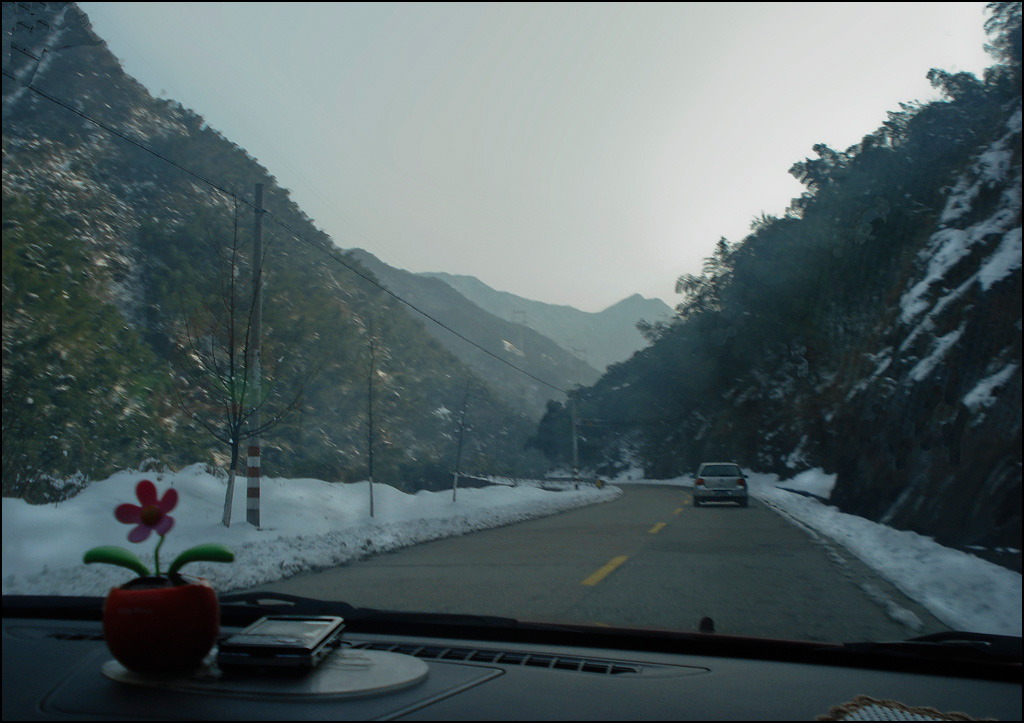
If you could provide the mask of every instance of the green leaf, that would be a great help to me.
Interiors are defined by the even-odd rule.
[[[209,543],[191,548],[180,553],[171,564],[167,575],[173,575],[183,566],[191,562],[201,561],[216,562],[234,562],[234,554],[231,549],[220,543]]]
[[[100,546],[86,552],[83,559],[84,563],[88,564],[97,562],[120,566],[135,572],[142,577],[150,576],[150,571],[135,554],[123,548],[115,546]]]

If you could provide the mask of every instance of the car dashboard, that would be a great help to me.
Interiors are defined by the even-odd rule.
[[[911,711],[921,708],[979,718],[1014,719],[1021,718],[1020,639],[1005,639],[1016,654],[996,661],[932,651],[911,654],[900,645],[890,650],[693,634],[499,622],[453,616],[365,614],[353,610],[340,648],[316,671],[303,673],[273,670],[233,673],[209,668],[187,680],[152,679],[127,683],[108,674],[112,659],[104,643],[98,600],[94,606],[43,607],[36,599],[4,597],[3,634],[3,719],[10,720],[165,719],[196,720],[329,719],[435,720],[440,719],[696,719],[807,719],[842,714],[871,703]],[[410,684],[366,692],[334,690],[322,680],[334,674],[344,683],[344,663],[384,654],[414,657],[424,674]],[[260,611],[225,609],[221,638],[252,622]]]

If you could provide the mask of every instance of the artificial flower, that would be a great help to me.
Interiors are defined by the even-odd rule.
[[[136,493],[140,506],[127,503],[118,506],[115,511],[115,517],[119,522],[138,525],[128,535],[128,541],[137,543],[145,541],[153,532],[162,537],[168,533],[174,524],[174,519],[167,514],[177,505],[178,495],[175,489],[169,489],[158,500],[156,486],[150,480],[142,480],[137,484]]]

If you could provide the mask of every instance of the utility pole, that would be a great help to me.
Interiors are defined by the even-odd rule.
[[[577,413],[575,396],[570,396],[571,414],[571,423],[573,463],[573,470],[575,489],[579,489],[580,478],[579,474],[578,453],[577,430]]]
[[[373,469],[373,379],[375,371],[375,340],[373,319],[371,316],[369,324],[369,347],[370,353],[368,383],[368,467],[369,489],[369,517],[374,518]]]
[[[455,502],[457,493],[458,483],[461,471],[461,460],[463,447],[466,413],[470,392],[467,388],[462,405],[460,416],[460,422],[457,445],[457,449],[455,470],[453,474],[453,492],[452,501]]]
[[[254,202],[254,226],[252,272],[253,297],[251,361],[254,408],[252,418],[251,428],[257,430],[257,434],[249,440],[247,473],[248,477],[246,515],[247,522],[258,528],[260,527],[261,438],[258,431],[261,421],[260,408],[262,401],[261,345],[262,325],[263,250],[262,227],[264,213],[263,204],[263,183],[255,185]]]

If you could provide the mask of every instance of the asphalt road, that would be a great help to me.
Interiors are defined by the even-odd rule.
[[[428,543],[316,573],[306,573],[259,588],[326,599],[343,600],[359,607],[508,616],[524,620],[557,621],[695,631],[702,616],[712,617],[718,633],[824,641],[895,640],[948,629],[937,620],[836,545],[822,542],[753,499],[747,509],[727,503],[694,508],[688,491],[677,487],[629,486],[617,501],[501,528]]]

